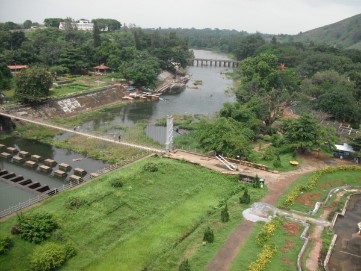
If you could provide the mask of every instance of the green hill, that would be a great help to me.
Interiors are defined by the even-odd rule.
[[[311,30],[294,36],[294,41],[307,42],[312,41],[316,43],[326,43],[332,45],[339,45],[345,48],[361,49],[361,14],[359,14],[354,16],[332,24]]]

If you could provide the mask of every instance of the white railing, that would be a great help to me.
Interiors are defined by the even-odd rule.
[[[224,157],[220,155],[216,155],[216,158],[225,165],[228,169],[232,171],[236,170],[236,167],[225,159]]]

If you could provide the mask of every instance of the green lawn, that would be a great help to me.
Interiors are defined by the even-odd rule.
[[[291,166],[290,161],[298,161],[299,163],[303,162],[298,158],[294,158],[292,153],[284,153],[280,154],[281,166],[282,167],[277,167],[273,166],[274,160],[272,160],[268,161],[261,158],[262,156],[261,152],[253,152],[250,157],[250,161],[255,163],[262,164],[270,168],[270,169],[284,172],[293,170],[297,169],[297,166],[292,165]]]
[[[241,215],[232,213],[246,207],[240,207],[237,201],[243,187],[234,176],[226,176],[185,162],[159,158],[151,158],[139,162],[129,167],[104,176],[72,191],[65,192],[28,211],[31,212],[48,212],[55,215],[60,225],[63,236],[74,243],[79,254],[69,260],[61,270],[139,270],[149,266],[154,270],[178,270],[179,263],[186,255],[192,255],[191,260],[203,266],[199,270],[204,269],[229,234],[239,221]],[[16,235],[14,248],[8,254],[0,257],[1,270],[29,270],[29,258],[36,245],[23,241]],[[219,223],[220,212],[219,203],[226,198],[230,200],[229,207],[231,214],[231,223]],[[214,226],[217,243],[201,246],[203,230],[208,225]],[[86,200],[87,204],[76,210],[70,210],[64,207],[71,196]],[[11,227],[16,223],[16,216],[0,223],[0,233],[9,235]],[[145,172],[142,167],[149,162],[158,164],[159,172]],[[111,186],[112,181],[121,179],[124,184],[123,188],[115,188]],[[251,194],[255,200],[264,195],[266,189]],[[190,253],[189,249],[193,247],[201,247]]]
[[[296,264],[299,251],[301,248],[303,243],[299,237],[303,230],[303,226],[295,226],[300,228],[296,235],[286,230],[284,226],[290,223],[294,225],[299,225],[284,219],[281,219],[281,224],[267,243],[276,245],[277,251],[264,271],[296,270],[297,270]],[[249,265],[257,259],[257,255],[262,251],[262,247],[257,244],[256,241],[257,236],[264,224],[264,222],[257,222],[250,237],[247,240],[244,245],[240,250],[230,269],[232,271],[240,270],[244,271],[248,270]]]

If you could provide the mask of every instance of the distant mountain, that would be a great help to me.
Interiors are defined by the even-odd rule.
[[[354,16],[332,24],[318,28],[293,36],[293,41],[308,42],[312,41],[316,43],[326,43],[332,45],[340,45],[345,48],[361,49],[361,14]]]

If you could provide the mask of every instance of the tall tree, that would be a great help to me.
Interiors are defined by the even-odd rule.
[[[45,26],[50,27],[54,27],[59,28],[60,22],[62,22],[65,20],[61,18],[45,18],[44,21]]]
[[[267,126],[271,125],[276,119],[282,106],[287,99],[288,95],[287,89],[288,87],[287,82],[292,82],[292,80],[281,80],[282,78],[280,75],[281,71],[278,70],[278,61],[276,56],[272,54],[262,53],[262,54],[252,57],[247,58],[240,63],[239,71],[242,77],[240,86],[236,91],[236,97],[239,102],[244,103],[251,101],[254,97],[258,97],[267,111],[267,114],[263,120]],[[286,78],[290,76],[286,72],[282,75]]]
[[[355,135],[351,138],[350,144],[353,148],[356,153],[353,155],[359,159],[359,162],[361,162],[361,133],[359,133]]]
[[[15,97],[20,101],[24,103],[31,103],[31,104],[40,102],[42,99],[47,97],[49,93],[49,90],[52,84],[52,77],[50,73],[44,68],[40,67],[32,67],[22,71],[17,74],[15,82],[16,82]]]
[[[101,43],[100,32],[99,25],[98,27],[98,22],[96,21],[94,21],[93,26],[93,44],[95,48],[99,47]]]
[[[0,66],[0,91],[9,89],[11,87],[11,83],[12,75],[9,69],[5,64],[1,63]]]
[[[23,25],[24,29],[30,29],[32,25],[32,21],[31,20],[28,20],[24,21]]]
[[[331,146],[335,142],[334,133],[329,131],[329,127],[322,127],[318,122],[318,121],[308,114],[304,114],[298,119],[289,119],[284,122],[283,130],[284,136],[287,142],[296,150],[303,153],[308,150],[318,149]]]
[[[229,118],[225,118],[221,117],[213,121],[207,122],[204,121],[200,122],[200,128],[197,132],[196,136],[198,140],[201,147],[206,151],[215,151],[223,154],[226,156],[233,157],[240,156],[247,157],[250,152],[250,142],[253,138],[254,134],[249,128],[233,119]]]

